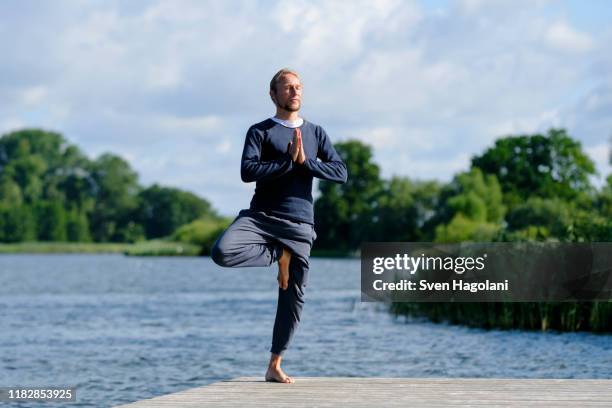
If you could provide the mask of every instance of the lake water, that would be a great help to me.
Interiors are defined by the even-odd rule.
[[[77,402],[56,405],[104,407],[170,393],[240,376],[263,376],[268,359],[277,295],[276,267],[223,269],[204,257],[126,257],[114,254],[78,255],[54,254],[0,255],[0,386],[76,386]],[[548,333],[478,329],[393,318],[381,304],[360,303],[360,260],[320,259],[313,258],[302,321],[282,365],[288,374],[296,377],[309,376],[557,378],[612,378],[612,336],[581,333]]]

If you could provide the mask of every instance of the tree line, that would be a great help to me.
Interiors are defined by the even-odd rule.
[[[388,179],[382,179],[379,165],[374,162],[371,145],[354,140],[336,143],[335,148],[348,166],[349,180],[343,185],[324,181],[319,182],[320,195],[315,202],[316,250],[343,253],[358,251],[363,241],[431,241],[435,242],[543,240],[578,241],[612,241],[612,174],[601,189],[594,188],[590,180],[596,173],[594,163],[583,150],[580,143],[569,136],[565,129],[551,129],[545,134],[508,136],[500,138],[481,154],[472,157],[470,168],[457,174],[447,183],[395,175]],[[35,129],[25,129],[6,134],[0,138],[0,242],[43,241],[104,242],[129,242],[164,237],[196,241],[206,246],[232,218],[222,217],[205,198],[181,189],[154,184],[147,187],[140,185],[137,174],[123,158],[107,152],[92,161],[59,133]],[[194,230],[206,230],[205,238]]]
[[[94,160],[89,159],[77,146],[71,144],[59,133],[35,129],[25,129],[3,135],[0,139],[0,242],[45,241],[90,242],[131,242],[168,236],[181,226],[201,217],[216,219],[221,218],[207,200],[187,191],[155,184],[145,187],[139,183],[137,174],[124,159],[111,153],[104,153]]]
[[[321,195],[315,203],[315,224],[319,238],[314,242],[317,248],[345,251],[357,251],[363,241],[424,241],[431,242],[556,240],[563,241],[612,241],[612,174],[607,177],[605,185],[599,190],[592,185],[591,178],[596,172],[594,163],[583,150],[580,143],[569,136],[565,129],[551,129],[545,134],[517,135],[500,138],[481,154],[472,157],[470,168],[455,175],[450,182],[423,181],[397,175],[385,180],[380,176],[380,168],[373,160],[371,147],[359,141],[338,142],[335,147],[347,165],[349,174],[348,183],[341,185],[324,181],[319,184]]]

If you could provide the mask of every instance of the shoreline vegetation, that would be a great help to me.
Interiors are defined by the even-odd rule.
[[[357,258],[363,242],[432,242],[436,243],[549,241],[560,242],[612,242],[612,174],[598,174],[594,163],[579,142],[562,129],[551,128],[544,133],[499,136],[485,151],[474,155],[468,168],[455,174],[449,182],[416,179],[399,175],[383,178],[370,145],[351,138],[333,145],[347,166],[350,179],[343,185],[321,180],[318,186],[320,194],[313,203],[317,236],[311,253],[312,257]],[[143,186],[129,162],[115,154],[106,151],[93,160],[57,132],[38,129],[22,129],[2,135],[0,139],[0,253],[120,253],[129,256],[209,256],[212,245],[234,218],[221,215],[206,198],[180,188],[158,185]],[[612,332],[612,302],[566,302],[562,304],[451,303],[392,304],[389,310],[393,313],[486,328],[515,328],[529,330],[550,330]],[[593,178],[598,176],[604,184],[594,187]]]
[[[460,324],[470,327],[489,329],[543,331],[573,332],[584,331],[605,334],[612,334],[612,302],[595,302],[461,302],[453,303],[433,302],[429,303],[407,302],[396,302],[390,304],[390,310],[396,316],[400,315],[425,318],[431,322],[438,323]]]
[[[132,243],[117,243],[109,242],[105,243],[57,242],[33,241],[14,243],[0,243],[0,254],[30,254],[53,253],[61,254],[84,253],[117,253],[129,256],[209,256],[208,252],[199,245],[186,242],[157,239],[148,241]],[[359,259],[359,252],[336,251],[330,250],[313,250],[310,256],[320,258],[336,258]]]
[[[188,243],[159,240],[152,240],[150,241],[131,243],[94,243],[64,242],[51,242],[35,241],[15,243],[8,244],[4,243],[0,244],[0,254],[33,254],[50,253],[63,254],[86,253],[114,253],[123,254],[129,256],[198,256],[201,250],[200,246]]]

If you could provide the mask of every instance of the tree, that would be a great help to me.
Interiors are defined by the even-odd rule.
[[[582,150],[581,144],[569,136],[564,129],[550,129],[546,135],[538,134],[530,135],[510,136],[498,139],[493,147],[486,150],[484,154],[472,158],[472,166],[479,168],[485,173],[495,175],[501,184],[502,190],[506,196],[505,201],[511,207],[533,196],[545,198],[560,198],[566,200],[572,200],[584,194],[592,193],[593,189],[589,181],[589,176],[595,174],[595,167],[593,162]]]
[[[427,240],[427,232],[423,227],[433,214],[440,190],[440,184],[436,182],[428,182],[414,181],[404,177],[394,176],[389,180],[384,182],[384,187],[373,212],[374,218],[369,236],[372,241],[392,241],[401,242]]]
[[[91,174],[93,181],[93,188],[95,192],[95,206],[90,216],[90,223],[93,237],[97,241],[109,241],[120,242],[122,234],[121,229],[125,227],[138,207],[138,200],[137,195],[141,188],[138,183],[138,175],[123,158],[106,152],[91,164]]]
[[[479,168],[473,168],[469,171],[457,174],[450,184],[443,188],[435,216],[431,219],[435,227],[435,240],[439,242],[460,242],[466,240],[475,240],[484,241],[493,239],[502,227],[502,223],[506,209],[503,203],[501,188],[497,179],[494,175],[484,175]]]
[[[343,251],[357,249],[367,237],[373,221],[373,213],[378,197],[382,190],[383,184],[381,179],[379,166],[373,162],[371,147],[358,141],[353,140],[334,144],[335,148],[347,167],[348,179],[346,183],[340,184],[324,181],[319,182],[320,197],[315,201],[315,222],[318,237],[314,244],[319,248]]]
[[[505,236],[505,240],[513,241],[524,240],[545,240],[551,238],[560,238],[566,235],[567,229],[570,226],[572,218],[572,209],[570,204],[558,198],[552,198],[548,199],[537,197],[531,197],[524,202],[517,205],[510,210],[506,218],[507,224]]]
[[[41,200],[35,204],[35,211],[37,223],[37,239],[44,241],[67,241],[66,226],[66,213],[61,202],[57,201]]]
[[[142,224],[147,238],[156,238],[170,235],[179,227],[203,216],[207,216],[218,217],[207,200],[203,199],[192,193],[175,188],[163,187],[155,184],[150,187],[145,189],[139,193],[139,206],[133,217]]]
[[[0,242],[9,242],[32,241],[36,239],[36,223],[35,218],[30,207],[26,205],[19,205],[11,206],[4,204],[0,205]]]
[[[91,239],[88,220],[86,214],[75,206],[66,215],[66,236],[68,241],[75,242],[90,242]]]
[[[134,242],[145,238],[145,233],[150,233],[154,237],[170,234],[176,227],[192,220],[202,214],[215,214],[208,202],[192,194],[175,189],[153,187],[145,195],[139,195],[143,189],[138,182],[138,175],[123,158],[110,153],[104,153],[92,162],[75,146],[68,143],[60,134],[37,129],[25,129],[3,135],[0,139],[0,241],[13,242],[28,239],[35,239],[59,241],[97,241]]]
[[[10,241],[30,239],[57,240],[70,239],[72,232],[65,230],[68,226],[67,209],[71,200],[81,207],[92,209],[93,196],[78,183],[72,185],[65,183],[73,176],[73,172],[86,167],[89,162],[76,146],[71,146],[60,134],[37,129],[25,129],[4,135],[0,140],[0,202],[22,214],[24,227],[15,227],[10,219],[3,222],[3,239]],[[27,224],[31,221],[32,225]]]

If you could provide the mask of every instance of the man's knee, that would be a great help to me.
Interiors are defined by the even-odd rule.
[[[211,250],[211,258],[217,265],[222,266],[227,266],[226,259],[226,253],[222,238],[223,238],[223,235],[217,239]]]

